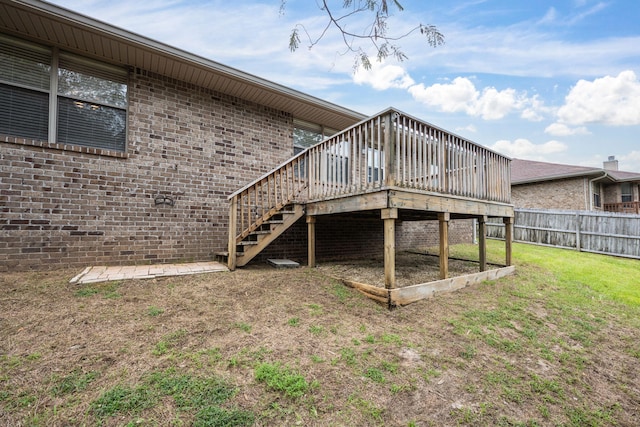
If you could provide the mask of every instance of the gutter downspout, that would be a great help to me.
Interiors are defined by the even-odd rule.
[[[594,210],[592,192],[592,186],[595,181],[598,181],[608,177],[608,173],[606,170],[602,170],[603,174],[600,176],[589,180],[589,184],[588,188],[589,194],[589,210],[592,211]],[[601,198],[601,204],[603,204],[602,197]]]

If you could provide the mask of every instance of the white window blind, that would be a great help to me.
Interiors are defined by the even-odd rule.
[[[51,61],[51,51],[40,46],[25,42],[17,42],[0,35],[0,82],[22,87],[48,92],[50,85]]]
[[[86,146],[118,151],[126,151],[127,87],[128,73],[125,69],[69,53],[53,51],[38,45],[0,34],[0,134],[72,145]]]
[[[64,144],[81,145],[101,148],[109,150],[124,151],[126,138],[127,75],[125,70],[61,52],[58,73],[58,112],[57,141]]]
[[[51,52],[39,46],[25,42],[18,43],[0,35],[0,134],[42,140],[48,140],[48,121],[49,109],[48,105],[51,67]]]

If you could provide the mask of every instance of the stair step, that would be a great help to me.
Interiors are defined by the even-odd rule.
[[[284,223],[284,220],[282,219],[270,219],[268,220],[263,222],[263,224],[280,224]]]
[[[304,207],[300,204],[283,207],[283,211],[270,211],[271,216],[267,219],[251,226],[252,230],[245,233],[237,237],[244,239],[236,243],[236,266],[241,267],[248,263],[267,246],[283,233],[299,219],[304,216]]]
[[[227,263],[229,255],[228,251],[222,251],[220,252],[216,252],[214,255],[214,260],[223,263]]]

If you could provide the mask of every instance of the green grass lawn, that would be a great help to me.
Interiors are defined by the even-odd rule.
[[[563,249],[557,249],[548,247],[515,243],[513,247],[513,255],[516,265],[527,266],[537,266],[552,273],[561,285],[570,288],[585,286],[598,293],[600,297],[606,297],[633,306],[640,306],[640,260],[622,258]],[[504,242],[488,239],[487,246],[489,261],[500,263],[504,261]],[[452,256],[462,256],[477,259],[477,247],[473,245],[458,245],[452,247]]]
[[[320,269],[275,269],[263,266],[222,273],[143,280],[131,280],[79,286],[67,283],[76,271],[0,273],[0,425],[59,426],[246,426],[299,425],[328,426],[485,426],[632,427],[640,424],[640,261],[523,244],[513,244],[514,274],[390,310],[323,274]],[[478,245],[452,245],[451,257],[478,259]],[[505,258],[504,242],[489,240],[488,261],[501,264]]]

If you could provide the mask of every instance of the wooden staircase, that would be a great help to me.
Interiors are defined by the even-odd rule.
[[[426,198],[434,194],[455,196],[461,207],[467,200],[503,204],[510,204],[510,159],[458,136],[390,108],[334,135],[305,150],[228,196],[229,204],[228,241],[226,258],[230,271],[247,263],[305,214],[305,207],[310,203],[383,192],[392,189],[399,189],[408,194],[401,204],[411,209],[438,211],[435,207],[415,200],[414,194],[423,194]],[[365,210],[358,202],[358,209]]]
[[[274,212],[265,219],[256,223],[256,228],[243,237],[239,235],[236,239],[236,266],[240,267],[245,265],[266,248],[271,243],[289,228],[305,214],[303,205],[297,204],[291,204],[285,206],[281,209]]]

